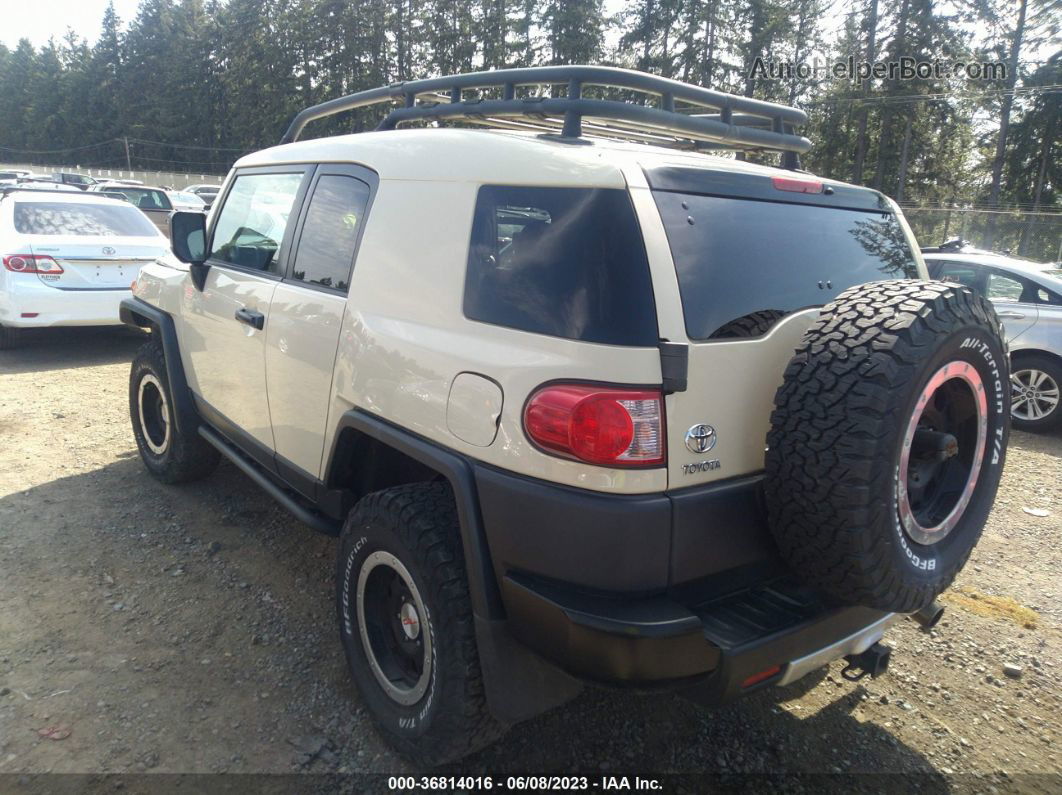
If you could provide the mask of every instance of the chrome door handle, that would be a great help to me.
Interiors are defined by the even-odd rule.
[[[1005,311],[1003,312],[997,312],[997,316],[1001,318],[1008,319],[1022,319],[1026,316],[1022,313],[1011,311]]]
[[[245,308],[240,308],[235,311],[235,319],[240,322],[248,325],[258,330],[262,330],[264,326],[265,318],[264,314],[256,311]]]

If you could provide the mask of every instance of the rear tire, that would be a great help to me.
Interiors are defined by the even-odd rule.
[[[21,329],[4,326],[0,326],[0,350],[6,350],[18,347],[21,341]]]
[[[473,617],[460,540],[456,507],[450,487],[444,483],[417,483],[368,494],[351,510],[342,532],[337,567],[337,606],[341,637],[351,674],[369,711],[386,740],[399,752],[421,764],[435,765],[459,759],[495,741],[505,730],[488,711],[475,638]]]
[[[138,449],[145,466],[156,479],[168,485],[193,481],[206,477],[215,469],[220,459],[219,452],[192,429],[177,429],[174,417],[174,406],[166,371],[164,354],[157,340],[153,339],[140,347],[132,363],[129,395],[131,420]]]
[[[963,287],[936,282],[887,281],[850,288],[822,310],[788,366],[776,398],[768,440],[765,487],[770,527],[783,556],[803,578],[841,601],[894,612],[912,612],[928,604],[955,579],[978,540],[994,500],[1003,466],[1009,433],[1008,361],[995,314],[989,303]]]
[[[1062,427],[1062,365],[1055,359],[1041,354],[1016,356],[1012,361],[1011,370],[1012,398],[1012,423],[1015,428],[1023,431],[1040,433]]]

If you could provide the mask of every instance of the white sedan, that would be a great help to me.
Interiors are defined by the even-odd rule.
[[[0,349],[15,345],[20,330],[27,327],[119,325],[119,302],[130,294],[130,287],[143,264],[169,256],[169,241],[144,214],[126,202],[96,193],[38,191],[6,188],[0,194],[0,343]]]

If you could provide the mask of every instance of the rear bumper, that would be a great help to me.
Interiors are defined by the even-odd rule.
[[[876,642],[894,616],[877,610],[840,605],[795,581],[779,558],[767,528],[757,476],[663,494],[617,496],[572,489],[476,466],[476,480],[485,534],[511,634],[568,673],[582,679],[643,688],[687,689],[699,700],[717,704],[758,688],[793,680],[837,658],[864,651]],[[746,686],[749,679],[770,670],[772,674]]]
[[[0,324],[5,326],[27,328],[57,326],[79,326],[120,325],[119,310],[120,302],[131,295],[130,288],[106,289],[59,289],[45,284],[36,279],[9,280],[8,288],[0,293]]]
[[[787,684],[843,656],[861,653],[879,640],[896,615],[866,608],[830,605],[818,595],[786,579],[687,606],[666,595],[629,600],[587,595],[555,584],[535,582],[511,574],[502,584],[502,593],[509,615],[509,628],[516,637],[567,672],[585,680],[640,688],[682,689],[702,703],[720,704],[769,685]]]

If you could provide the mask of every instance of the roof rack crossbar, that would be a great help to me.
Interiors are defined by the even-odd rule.
[[[386,130],[410,121],[468,118],[482,124],[485,118],[509,119],[555,117],[561,120],[561,137],[581,138],[583,119],[595,119],[598,127],[614,123],[607,134],[619,137],[649,128],[655,134],[683,139],[682,145],[709,143],[739,149],[764,149],[795,153],[806,152],[812,143],[793,131],[808,120],[800,109],[726,93],[629,70],[596,66],[548,66],[487,71],[403,82],[356,93],[304,109],[293,118],[280,143],[295,142],[307,123],[342,112],[382,104],[395,105],[376,128]],[[659,106],[588,97],[584,89],[589,86],[626,90],[659,97]],[[463,91],[501,89],[501,98],[464,98]],[[520,87],[540,87],[536,96],[518,97]],[[418,104],[418,96],[430,95],[435,104]],[[711,112],[690,114],[690,106]],[[633,125],[636,130],[624,130],[624,124]],[[683,111],[676,110],[676,103],[683,103]],[[549,95],[541,93],[548,85]]]

